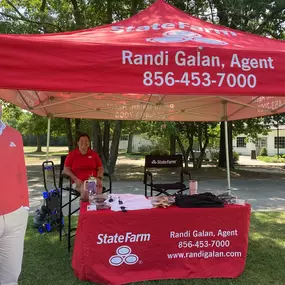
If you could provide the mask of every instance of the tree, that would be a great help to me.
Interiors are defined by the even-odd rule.
[[[37,148],[36,152],[41,152],[42,150],[41,140],[41,136],[47,134],[47,118],[36,115],[31,113],[25,112],[26,113],[23,112],[17,125],[17,129],[24,135],[31,134],[36,135],[37,139]]]
[[[128,134],[128,140],[127,153],[132,153],[133,149],[132,150],[133,141],[133,137],[135,133],[144,133],[148,131],[149,130],[148,125],[150,125],[150,122],[142,121],[124,121],[123,128],[123,132],[124,134]]]
[[[18,107],[12,104],[8,103],[1,99],[0,102],[0,104],[4,107],[3,110],[3,121],[8,123],[11,127],[16,128],[19,120],[21,116],[23,111]]]
[[[209,0],[208,2],[211,8],[212,15],[211,20],[225,26],[245,31],[267,36],[273,36],[280,39],[284,38],[285,7],[283,1],[272,1],[268,0],[264,1],[250,0]],[[226,164],[225,141],[225,127],[224,123],[221,123],[220,142],[219,165],[224,168]],[[233,169],[232,140],[232,122],[228,122],[230,165]],[[243,121],[246,125],[247,120]]]
[[[175,139],[182,153],[185,165],[185,169],[188,170],[188,161],[191,153],[193,161],[193,168],[201,168],[205,153],[207,147],[213,145],[213,140],[217,138],[218,134],[218,130],[217,129],[218,123],[192,122],[148,122],[148,133],[151,138],[158,137],[163,137],[167,138],[168,143],[171,137]],[[200,150],[198,158],[195,154],[195,150]],[[172,153],[175,153],[174,149],[172,149]]]
[[[93,145],[95,150],[99,153],[106,170],[109,174],[113,174],[115,167],[118,155],[118,151],[123,121],[109,121],[109,124],[106,124],[106,121],[102,122],[98,120],[92,120],[92,139]],[[109,148],[109,142],[102,140],[102,127],[107,125],[108,130],[110,130],[110,136],[112,137],[111,144],[111,148]],[[108,143],[108,146],[105,144]]]
[[[197,169],[201,168],[202,164],[205,154],[206,149],[210,143],[211,137],[215,137],[217,135],[216,132],[217,123],[193,122],[176,122],[177,131],[176,136],[177,141],[183,155],[186,168],[188,168],[188,161],[190,153],[193,161],[193,168]],[[198,157],[196,156],[194,151],[195,149],[195,145],[197,145],[200,152]]]

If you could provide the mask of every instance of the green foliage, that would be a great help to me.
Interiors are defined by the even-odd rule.
[[[7,124],[16,129],[18,121],[22,114],[22,110],[18,107],[12,104],[6,102],[2,102],[3,108],[3,121],[9,123]]]
[[[168,140],[164,138],[160,138],[156,137],[155,140],[153,137],[152,141],[153,143],[152,145],[142,146],[139,147],[139,152],[146,155],[148,154],[155,155],[170,155],[169,146]]]
[[[239,159],[239,153],[238,153],[234,151],[233,154],[233,158],[234,162],[237,162]]]
[[[276,156],[272,157],[266,156],[258,156],[257,159],[265,162],[272,163],[285,163],[285,158],[279,158]]]
[[[45,117],[41,117],[37,115],[30,113],[27,112],[23,113],[17,125],[17,129],[23,134],[29,134],[42,135],[47,134],[47,123],[48,119]]]
[[[215,152],[211,154],[211,159],[213,162],[217,162],[219,159],[219,152]]]
[[[157,149],[152,150],[150,153],[150,155],[170,155],[170,152],[168,150],[162,149],[157,148]]]
[[[260,151],[260,156],[268,156],[268,153],[266,148],[262,148]]]
[[[256,141],[258,137],[258,135],[264,135],[264,136],[268,134],[270,130],[270,124],[266,122],[265,122],[264,118],[253,118],[251,119],[234,121],[233,124],[233,136],[235,137],[241,134],[247,135],[246,136],[248,140]]]
[[[153,149],[153,146],[151,145],[143,145],[138,148],[139,153],[146,155],[150,154]]]

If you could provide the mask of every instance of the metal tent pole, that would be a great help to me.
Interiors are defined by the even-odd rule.
[[[49,158],[49,154],[50,138],[50,133],[51,123],[51,119],[49,116],[48,120],[47,135],[47,139],[46,154],[46,160],[47,162]]]
[[[230,170],[229,153],[229,149],[228,132],[228,125],[227,108],[227,102],[224,102],[224,116],[225,132],[225,138],[226,156],[226,163],[227,175],[228,193],[231,194],[231,187],[230,174]]]

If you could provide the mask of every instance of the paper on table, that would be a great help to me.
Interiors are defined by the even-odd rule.
[[[132,210],[149,209],[153,208],[152,202],[148,200],[144,195],[126,194],[110,194],[107,200],[108,200],[109,205],[111,206],[111,210],[116,211],[122,211],[122,206],[126,210]],[[112,198],[113,202],[110,202],[110,198]],[[118,202],[121,201],[121,203]]]

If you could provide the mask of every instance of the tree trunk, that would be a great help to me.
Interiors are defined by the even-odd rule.
[[[190,147],[188,147],[185,151],[185,149],[181,140],[178,135],[176,138],[180,149],[182,153],[184,164],[185,165],[184,170],[187,172],[189,168],[188,163],[189,156],[190,152]]]
[[[118,151],[121,133],[122,125],[122,121],[116,121],[116,122],[112,139],[112,143],[111,146],[109,159],[107,165],[107,169],[109,174],[112,175],[114,172],[115,167],[118,155]]]
[[[102,149],[102,137],[101,130],[100,126],[99,121],[94,119],[93,121],[92,119],[92,134],[93,146],[93,150],[100,154],[102,160],[105,159],[101,156],[103,155]],[[103,163],[105,166],[104,162]]]
[[[41,138],[40,135],[36,135],[37,139],[37,148],[36,152],[42,152]]]
[[[105,122],[104,120],[104,125],[103,142],[103,148],[104,158],[105,158],[107,162],[109,158],[109,152],[110,136],[110,121],[106,120]]]
[[[219,161],[218,166],[224,168],[226,168],[226,155],[225,136],[225,123],[223,122],[221,122],[220,131],[220,142]],[[229,148],[229,156],[230,168],[232,169],[234,168],[233,159],[232,140],[232,122],[228,122],[228,130]]]
[[[170,137],[170,153],[171,155],[175,155],[176,151],[176,136],[173,134],[171,134]]]
[[[107,0],[107,13],[106,24],[111,24],[113,19],[112,18],[113,13],[112,6],[112,0]]]
[[[132,147],[133,141],[133,137],[134,135],[132,131],[129,135],[128,141],[127,152],[128,153],[132,153],[133,148]]]
[[[204,150],[202,151],[201,151],[199,156],[197,160],[196,167],[198,169],[200,169],[202,166],[204,156],[205,152],[205,150]]]
[[[80,134],[80,127],[81,119],[75,119],[75,130],[74,141],[74,145],[76,149],[77,146],[77,141]]]
[[[73,139],[72,130],[71,119],[67,118],[65,119],[66,125],[66,130],[68,145],[69,151],[73,150]]]
[[[225,26],[229,26],[229,20],[227,8],[224,2],[220,0],[213,0],[213,4],[214,4],[217,10],[217,14],[219,18],[219,22],[220,24]]]
[[[71,0],[71,2],[73,6],[73,13],[75,20],[76,25],[76,29],[81,29],[85,28],[83,17],[83,15],[77,2],[77,0]]]
[[[202,167],[202,165],[206,149],[209,143],[208,125],[207,123],[199,123],[199,130],[198,132],[199,136],[198,138],[200,150],[200,154],[197,160],[196,167],[198,169]],[[204,142],[204,146],[203,144]]]
[[[137,14],[137,4],[138,0],[132,0],[131,9],[131,16],[135,16],[133,15]]]
[[[232,127],[232,121],[229,121],[228,124],[228,132],[229,148],[229,157],[230,169],[234,169],[234,165],[233,150],[233,139],[232,132],[233,134]]]

